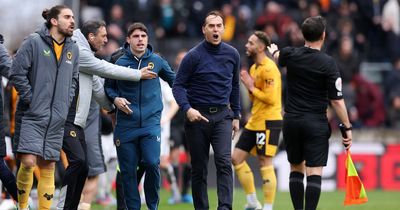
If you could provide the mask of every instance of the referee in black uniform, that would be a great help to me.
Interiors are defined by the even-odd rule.
[[[305,41],[305,45],[297,48],[291,47],[286,47],[279,51],[276,45],[272,44],[268,49],[281,66],[287,66],[287,98],[285,106],[285,111],[283,127],[283,136],[288,159],[291,165],[291,169],[289,185],[292,202],[295,210],[316,210],[321,190],[321,181],[322,169],[327,163],[329,140],[331,133],[326,114],[327,107],[329,102],[346,128],[347,138],[343,138],[342,142],[347,150],[351,145],[352,136],[351,127],[342,94],[342,83],[339,71],[333,58],[320,51],[325,39],[326,21],[322,16],[308,17],[303,23],[301,28]],[[307,179],[305,194],[303,180],[305,172]],[[305,199],[305,209],[303,204]]]

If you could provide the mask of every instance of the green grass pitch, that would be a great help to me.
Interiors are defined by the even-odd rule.
[[[332,192],[322,192],[317,210],[340,210],[338,209],[347,210],[400,210],[400,191],[367,191],[369,201],[365,204],[349,206],[344,207],[343,203],[344,197],[344,192],[340,191]],[[161,198],[159,208],[159,210],[190,210],[194,209],[192,205],[186,204],[168,205],[167,200],[169,197],[169,192],[161,189]],[[291,202],[289,192],[278,192],[275,199],[274,210],[293,210]],[[242,210],[246,200],[245,195],[242,189],[236,188],[234,192],[234,197],[233,210]],[[210,210],[215,210],[217,206],[217,202],[216,189],[210,189],[209,192]],[[117,208],[114,206],[104,207],[95,204],[92,208],[94,210],[113,210]],[[258,189],[257,194],[260,201],[262,202],[262,193],[261,189]],[[147,209],[143,205],[142,209]]]

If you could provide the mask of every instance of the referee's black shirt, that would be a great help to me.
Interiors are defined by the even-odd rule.
[[[301,47],[297,48],[291,47],[287,47],[280,50],[279,65],[287,67],[287,97],[285,107],[285,113],[300,114],[325,114],[328,104],[328,100],[334,99],[342,99],[342,83],[339,71],[333,58],[326,54],[318,50],[306,47]]]

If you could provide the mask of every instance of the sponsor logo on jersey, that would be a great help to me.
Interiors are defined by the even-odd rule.
[[[43,50],[43,52],[44,54],[42,55],[47,56],[49,57],[50,55],[50,49],[46,50]]]

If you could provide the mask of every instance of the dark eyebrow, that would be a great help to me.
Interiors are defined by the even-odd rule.
[[[217,26],[219,26],[217,27],[224,25],[221,23],[213,24],[209,23],[208,25],[212,27]]]

